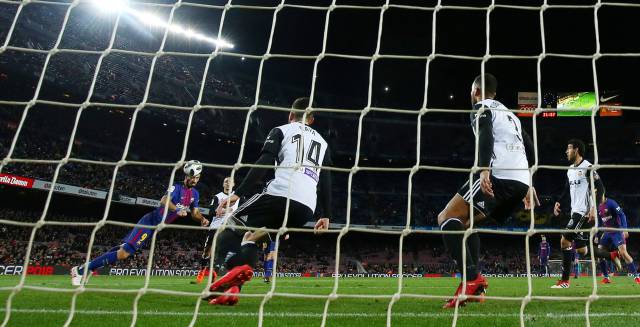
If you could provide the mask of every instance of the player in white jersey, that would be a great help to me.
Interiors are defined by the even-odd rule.
[[[595,210],[596,208],[591,197],[591,176],[593,173],[594,184],[596,191],[596,196],[601,196],[604,192],[604,187],[601,179],[597,172],[591,170],[591,163],[584,158],[586,147],[583,141],[576,139],[572,139],[568,141],[567,148],[565,152],[567,159],[571,164],[567,172],[567,180],[564,191],[554,206],[554,216],[560,216],[562,204],[570,197],[570,206],[571,210],[569,222],[566,227],[568,230],[589,228],[588,223],[594,219],[596,214]],[[585,257],[588,252],[588,248],[589,236],[582,232],[568,232],[562,234],[561,240],[562,258],[562,278],[551,288],[569,288],[569,279],[572,269],[573,261],[572,248],[575,247],[575,252]],[[595,256],[599,258],[609,258],[610,256],[608,252],[596,249]]]
[[[202,282],[205,277],[209,275],[209,269],[212,244],[215,233],[219,227],[223,224],[225,219],[229,215],[223,214],[218,214],[215,210],[221,202],[228,198],[234,185],[233,180],[230,176],[223,179],[223,191],[215,194],[210,204],[210,208],[213,208],[212,213],[211,222],[209,226],[210,231],[208,234],[204,244],[202,256],[200,262],[200,269],[196,277],[196,280],[191,282],[193,284],[198,284]],[[224,258],[220,258],[216,257],[216,262],[214,262],[213,280],[215,279],[223,262]],[[231,213],[237,210],[240,201],[236,201],[234,205],[230,207],[229,212]]]
[[[490,216],[499,222],[507,218],[519,205],[525,199],[525,205],[529,206],[529,189],[536,200],[535,191],[530,185],[528,157],[532,156],[533,147],[530,137],[521,127],[519,119],[503,105],[494,99],[498,82],[492,74],[484,74],[484,95],[482,88],[482,75],[476,77],[472,85],[471,96],[473,106],[478,112],[471,113],[471,124],[478,139],[478,167],[491,167],[483,170],[474,176],[472,185],[467,181],[438,216],[438,222],[442,231],[462,231],[469,227],[470,213],[470,203],[473,202],[475,222]],[[466,285],[460,284],[452,299],[448,300],[444,306],[446,308],[454,308],[463,289],[465,295],[482,295],[489,285],[478,270],[478,265],[480,242],[478,234],[475,233],[468,237],[466,256]],[[443,234],[444,244],[456,262],[461,274],[463,267],[462,243],[463,234]],[[465,301],[460,301],[460,305],[464,305]],[[476,129],[476,119],[478,124]]]
[[[238,226],[277,229],[283,226],[285,215],[287,215],[286,227],[303,227],[308,221],[313,220],[317,202],[319,202],[322,214],[315,224],[316,231],[328,229],[331,212],[331,172],[320,168],[332,164],[327,143],[317,131],[310,127],[314,119],[311,113],[306,113],[306,120],[303,124],[304,112],[292,111],[289,115],[289,123],[272,129],[265,141],[256,165],[272,165],[276,162],[275,178],[269,182],[264,191],[249,198],[229,217],[227,224],[231,228],[223,230],[218,236],[215,255],[225,258],[224,264],[229,271],[209,287],[210,292],[225,292],[225,295],[212,294],[202,298],[212,304],[235,304],[240,286],[252,277],[258,258],[258,248],[255,242],[263,239],[268,235],[261,231],[247,232],[233,227]],[[242,182],[232,194],[218,206],[217,212],[222,213],[242,197],[248,195],[267,171],[263,168],[252,168]],[[309,98],[299,98],[293,104],[292,109],[303,110],[309,106]]]

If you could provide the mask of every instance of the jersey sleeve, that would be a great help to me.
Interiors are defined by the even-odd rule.
[[[493,136],[493,119],[492,114],[490,110],[487,110],[478,115],[478,166],[483,167],[489,167],[491,164],[491,160],[493,156],[494,137]]]
[[[271,130],[264,143],[260,154],[268,153],[274,155],[272,156],[277,156],[280,150],[281,145],[284,135],[281,129],[276,127]]]
[[[218,207],[219,203],[218,197],[214,195],[210,204],[210,207],[215,209],[216,208]]]
[[[589,169],[587,173],[587,182],[590,187],[591,179],[591,175],[593,175],[594,185],[596,192],[596,203],[600,202],[605,192],[605,188],[603,183],[602,180],[597,172],[591,169]],[[591,164],[588,168],[592,168]],[[591,192],[591,190],[588,191]]]
[[[619,222],[621,228],[627,228],[628,226],[626,216],[620,205],[616,202],[612,200],[610,200],[608,204],[609,204],[609,208],[610,212],[615,212],[618,218]]]
[[[530,167],[534,164],[535,160],[535,150],[534,145],[532,139],[529,134],[528,134],[524,128],[522,128],[522,132],[521,130],[522,136],[523,144],[525,148],[525,152],[527,159],[529,167]]]
[[[260,156],[254,164],[261,165],[273,165],[278,155],[284,135],[280,128],[273,128],[269,134],[263,145]],[[235,194],[241,197],[247,195],[252,189],[262,178],[268,169],[254,167],[251,168],[242,182],[235,190]]]
[[[192,210],[198,207],[199,203],[199,192],[195,189],[193,189],[193,202],[192,202],[190,207]]]
[[[169,188],[169,197],[171,201],[174,205],[180,203],[180,198],[182,187],[180,184],[175,184]]]
[[[320,180],[318,185],[317,194],[319,200],[320,206],[322,210],[323,218],[332,218],[332,196],[331,192],[332,188],[332,178],[330,170],[322,170],[320,173]],[[322,165],[325,166],[332,166],[332,161],[329,149],[325,150],[325,154]]]

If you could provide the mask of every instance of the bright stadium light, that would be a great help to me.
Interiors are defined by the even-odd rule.
[[[211,43],[226,48],[233,48],[234,45],[224,40],[212,38],[206,36],[190,28],[186,28],[177,24],[169,24],[161,18],[150,13],[140,12],[131,9],[127,9],[127,13],[136,18],[146,25],[163,28],[168,28],[170,32],[198,40]]]
[[[142,22],[147,25],[154,26],[162,26],[164,23],[160,18],[156,16],[149,13],[141,13],[133,12],[132,10],[131,14],[136,17]]]
[[[98,8],[100,12],[105,13],[111,13],[118,12],[127,8],[128,8],[128,0],[92,0],[92,3]]]
[[[186,28],[176,24],[171,24],[159,17],[151,13],[138,11],[131,8],[128,0],[91,0],[91,1],[101,13],[113,13],[121,11],[129,15],[134,17],[144,24],[155,27],[164,28],[168,28],[170,32],[184,36],[190,39],[194,39],[205,42],[211,43],[224,48],[233,48],[234,45],[224,40],[208,37],[190,28]]]

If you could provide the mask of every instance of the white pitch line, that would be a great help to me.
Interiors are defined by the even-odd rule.
[[[407,318],[448,318],[453,316],[453,311],[449,312],[428,312],[418,313],[402,312],[392,313],[392,317]],[[323,314],[315,312],[265,312],[264,317],[291,318],[321,318]],[[584,318],[584,314],[578,313],[570,313],[562,314],[548,313],[546,314],[525,314],[525,319],[538,318],[558,319],[573,318]],[[198,316],[229,317],[258,317],[258,312],[199,312]],[[328,317],[341,318],[382,318],[388,315],[385,313],[337,313],[328,313]],[[459,313],[458,316],[465,317],[492,318],[515,318],[519,317],[519,313]],[[70,310],[64,309],[12,309],[11,312],[15,313],[38,314],[68,314]],[[75,314],[90,315],[132,315],[133,311],[79,310],[75,310]],[[138,311],[138,315],[155,316],[193,316],[193,312],[157,311]],[[590,317],[640,317],[640,312],[630,312],[628,313],[590,313]],[[4,307],[0,312],[5,312]]]

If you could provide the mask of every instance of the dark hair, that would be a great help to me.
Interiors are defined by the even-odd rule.
[[[496,94],[497,88],[497,80],[494,75],[493,75],[489,73],[485,73],[484,76],[484,88],[485,94],[491,95],[492,94]],[[482,87],[482,76],[484,75],[478,75],[474,80],[474,84],[479,88],[481,89]]]
[[[311,100],[307,97],[300,97],[295,100],[292,105],[292,109],[296,109],[303,110],[309,107],[309,100]],[[298,121],[302,120],[304,113],[305,112],[296,111],[292,111],[296,120]],[[307,115],[307,119],[313,117],[313,113],[308,111]]]
[[[584,142],[582,140],[578,139],[572,139],[567,142],[568,145],[572,145],[573,148],[578,150],[578,154],[583,157],[584,157],[586,150],[586,146]]]

